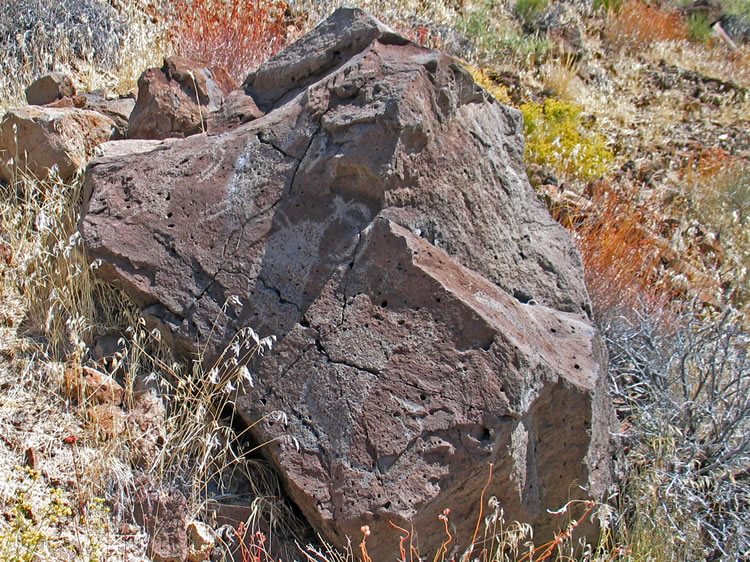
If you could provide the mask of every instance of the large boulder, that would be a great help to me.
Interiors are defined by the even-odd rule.
[[[86,165],[98,145],[109,140],[115,127],[114,120],[97,112],[70,107],[59,108],[28,106],[10,110],[0,120],[0,180],[9,181],[19,172],[29,173],[41,179],[46,178],[54,166],[62,180],[69,178]]]
[[[221,106],[225,96],[237,87],[235,83],[223,68],[181,57],[175,56],[166,59],[161,69],[153,68],[143,72],[138,81],[138,95],[135,107],[130,114],[128,136],[134,139],[163,139],[171,137],[181,138],[202,132],[205,128],[205,119],[209,113],[217,111]]]
[[[399,534],[388,522],[417,530],[420,553],[435,553],[445,537],[438,514],[450,507],[456,549],[466,548],[476,523],[481,492],[492,462],[495,470],[484,497],[497,496],[508,518],[532,522],[537,539],[551,538],[570,516],[550,514],[569,500],[600,495],[611,481],[610,408],[604,384],[605,366],[599,337],[591,323],[580,259],[567,232],[551,218],[530,187],[523,167],[522,115],[489,97],[454,58],[413,44],[359,10],[342,9],[246,79],[243,88],[259,117],[220,134],[149,144],[107,143],[88,171],[82,232],[90,257],[102,260],[101,275],[123,287],[142,308],[145,316],[182,352],[205,350],[205,361],[214,361],[230,337],[246,325],[278,338],[274,351],[253,367],[256,383],[236,399],[238,412],[250,423],[278,409],[287,413],[287,425],[269,418],[253,427],[260,443],[291,433],[300,449],[275,442],[262,449],[277,468],[292,499],[324,537],[342,546],[367,523],[373,534],[367,546],[375,561],[397,556]],[[576,532],[592,531],[584,522]]]

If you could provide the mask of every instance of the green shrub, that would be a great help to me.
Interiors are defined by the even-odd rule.
[[[743,17],[750,17],[750,0],[725,0],[721,3],[722,11],[727,14]]]
[[[624,0],[594,0],[593,5],[594,10],[604,9],[606,11],[618,12],[622,6]]]
[[[583,125],[581,117],[582,107],[573,103],[555,99],[548,99],[543,104],[529,103],[520,106],[524,117],[524,128],[526,136],[526,162],[548,166],[562,177],[575,178],[586,181],[593,180],[607,173],[614,159],[612,152],[606,146],[606,140],[602,135],[589,132]]]
[[[708,40],[712,33],[711,21],[707,13],[697,13],[690,16],[687,21],[689,30],[689,36],[691,40],[701,42]]]
[[[515,10],[517,15],[524,23],[528,23],[532,21],[546,9],[548,5],[548,0],[516,0]]]
[[[474,9],[470,11],[468,11],[457,20],[456,25],[457,30],[469,39],[478,53],[480,57],[494,54],[500,50],[500,40],[502,33],[495,26],[495,19],[491,13],[493,7],[491,2],[484,2]]]
[[[550,50],[551,44],[546,35],[531,34],[525,34],[520,31],[517,24],[504,19],[501,13],[492,1],[485,1],[471,10],[467,10],[456,22],[456,29],[472,42],[474,55],[478,60],[489,59],[510,55],[524,59],[535,59],[543,56]]]

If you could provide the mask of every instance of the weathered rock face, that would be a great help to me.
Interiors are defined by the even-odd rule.
[[[70,97],[63,97],[47,104],[45,108],[78,108],[98,112],[108,117],[114,121],[114,128],[111,136],[112,140],[124,139],[127,135],[129,117],[135,107],[135,97],[126,97],[106,98],[102,89],[96,91]]]
[[[161,69],[152,68],[143,73],[138,81],[138,97],[135,107],[130,115],[128,137],[135,139],[163,139],[171,137],[185,137],[201,132],[205,126],[203,119],[210,113],[219,109],[225,96],[235,89],[236,85],[224,69],[181,57],[174,56],[166,59]]]
[[[94,111],[101,113],[112,119],[115,123],[115,131],[113,134],[113,140],[126,138],[127,134],[129,118],[135,106],[136,100],[131,97],[118,97],[113,99],[106,97],[102,91],[88,92],[84,97],[86,101],[85,108]]]
[[[177,490],[167,491],[151,489],[144,487],[138,490],[134,508],[136,520],[145,528],[149,537],[147,552],[150,559],[155,562],[185,562],[190,554],[186,532],[188,521],[188,507],[186,498]]]
[[[546,512],[584,494],[573,482],[597,494],[608,484],[611,469],[608,445],[609,411],[599,339],[590,322],[580,260],[566,231],[552,220],[528,184],[522,162],[523,144],[521,114],[492,100],[453,58],[412,44],[358,10],[343,9],[248,78],[243,89],[264,115],[219,135],[150,144],[108,143],[89,169],[83,235],[90,256],[104,260],[99,272],[124,287],[144,309],[144,314],[185,352],[208,340],[209,355],[216,356],[228,338],[244,325],[279,338],[273,353],[256,366],[255,384],[236,403],[248,422],[277,409],[288,413],[288,426],[270,422],[255,426],[262,442],[289,432],[299,440],[300,450],[271,444],[266,450],[302,511],[327,538],[341,544],[368,523],[374,535],[368,546],[373,559],[386,560],[398,553],[398,535],[387,521],[418,530],[420,553],[434,552],[444,539],[440,511],[451,508],[457,548],[466,548],[475,526],[480,493],[492,462],[495,473],[486,493],[501,500],[507,518],[533,522],[537,539],[549,536],[568,519]]]
[[[69,76],[59,72],[52,72],[41,77],[36,80],[26,88],[25,93],[27,100],[30,105],[44,105],[55,101],[62,98],[75,96],[76,93],[75,88]]]
[[[97,112],[74,108],[58,108],[29,106],[22,108],[9,110],[0,120],[0,179],[10,181],[16,173],[15,168],[27,171],[41,179],[47,178],[50,168],[56,166],[61,179],[68,179],[78,170],[84,167],[93,154],[96,146],[109,140],[115,125],[113,120]]]
[[[252,97],[245,95],[244,90],[236,90],[231,92],[225,97],[220,109],[209,114],[206,120],[206,126],[209,134],[225,132],[240,125],[258,118],[262,117],[264,114],[257,106]]]

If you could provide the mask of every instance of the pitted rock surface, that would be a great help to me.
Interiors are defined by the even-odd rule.
[[[567,519],[547,512],[584,493],[575,483],[597,495],[608,485],[611,471],[608,435],[610,417],[599,338],[591,324],[580,259],[568,234],[550,217],[529,186],[522,163],[523,145],[521,114],[492,100],[454,58],[410,43],[359,10],[341,9],[309,34],[246,79],[243,92],[258,110],[256,118],[216,135],[142,144],[107,143],[88,171],[85,215],[81,227],[89,256],[101,259],[103,277],[121,285],[179,350],[189,353],[208,342],[208,361],[217,356],[230,337],[244,325],[279,338],[274,350],[255,366],[255,385],[237,400],[240,413],[251,422],[276,409],[288,413],[288,426],[270,422],[255,426],[261,442],[288,433],[298,438],[300,450],[274,443],[263,449],[278,469],[293,500],[324,537],[342,545],[368,523],[378,540],[367,543],[374,560],[396,556],[399,534],[387,521],[418,529],[420,552],[435,552],[445,537],[437,514],[449,506],[457,533],[456,548],[465,548],[473,533],[480,494],[492,462],[495,473],[486,493],[500,498],[507,518],[533,522],[536,538],[551,536]]]

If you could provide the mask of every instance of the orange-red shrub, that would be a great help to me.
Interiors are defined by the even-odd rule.
[[[667,8],[650,5],[640,0],[634,0],[625,3],[620,10],[611,16],[608,36],[613,42],[621,44],[628,43],[632,46],[646,46],[653,42],[671,40],[688,40],[690,32],[686,22],[679,12]]]
[[[180,55],[218,65],[224,67],[236,81],[242,82],[249,71],[281,49],[287,42],[287,29],[291,22],[286,19],[287,5],[280,1],[254,0],[173,0],[174,21],[172,29],[173,40]]]
[[[621,305],[633,305],[641,303],[653,306],[669,301],[673,295],[668,282],[664,277],[661,262],[665,247],[659,244],[648,227],[660,222],[648,208],[637,200],[637,185],[626,189],[613,187],[605,182],[599,182],[592,197],[592,210],[577,217],[552,209],[553,215],[572,231],[583,260],[586,284],[596,313],[601,315]]]
[[[437,49],[442,49],[442,42],[441,37],[430,28],[422,25],[405,26],[396,24],[394,27],[399,34],[416,43],[422,46]]]

